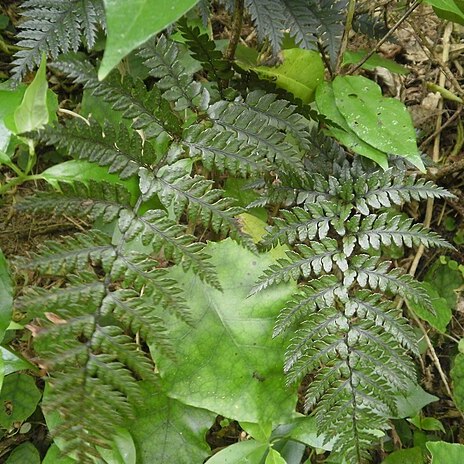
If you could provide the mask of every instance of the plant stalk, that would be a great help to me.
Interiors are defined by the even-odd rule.
[[[340,69],[342,65],[344,53],[345,53],[348,43],[349,35],[351,30],[355,11],[356,4],[356,0],[349,0],[348,8],[347,10],[347,14],[343,36],[338,55],[336,64],[335,73],[337,76],[340,72]]]
[[[233,61],[238,43],[240,39],[241,32],[244,12],[244,0],[235,0],[234,7],[230,40],[227,48],[224,55],[224,58],[229,61]]]

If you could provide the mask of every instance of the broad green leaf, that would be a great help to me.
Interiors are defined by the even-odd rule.
[[[425,0],[428,4],[432,5],[434,10],[438,17],[464,25],[464,4],[463,0]]]
[[[424,462],[422,451],[421,447],[414,447],[414,448],[398,450],[390,454],[386,459],[382,461],[382,464],[423,464]]]
[[[323,449],[331,452],[333,445],[333,439],[325,443],[327,437],[323,435],[318,434],[316,421],[315,417],[306,416],[296,418],[291,422],[292,428],[288,431],[288,436],[292,439],[318,449]]]
[[[247,422],[241,422],[240,425],[244,430],[256,440],[261,442],[268,443],[272,433],[272,423],[266,423],[258,424]]]
[[[210,449],[205,439],[208,430],[214,422],[216,414],[206,410],[192,407],[174,399],[168,397],[157,383],[142,382],[143,404],[136,412],[134,421],[128,425],[134,440],[137,452],[137,464],[170,463],[181,462],[201,463],[210,455]]]
[[[40,464],[41,461],[39,453],[37,449],[31,442],[26,442],[19,445],[12,451],[5,464]]]
[[[214,455],[206,462],[209,464],[261,464],[262,461],[269,448],[269,444],[264,444],[254,440],[245,441],[239,442],[227,447]]]
[[[112,438],[112,449],[98,448],[99,451],[106,464],[136,464],[136,451],[134,441],[129,431],[119,427]]]
[[[41,464],[76,464],[76,461],[70,457],[66,456],[62,456],[61,452],[56,444],[52,444],[52,445],[48,450],[46,455]]]
[[[300,464],[306,449],[306,447],[304,444],[291,440],[284,440],[273,442],[273,448],[280,453],[280,454],[285,460],[287,464]]]
[[[130,52],[145,42],[151,37],[164,29],[178,19],[195,5],[200,0],[178,0],[174,2],[167,2],[159,0],[131,0],[129,9],[127,0],[104,0],[107,25],[107,38],[105,51],[98,74],[100,80],[104,79],[113,68]]]
[[[417,416],[407,419],[408,421],[421,430],[428,431],[441,431],[445,434],[445,430],[442,423],[438,419],[431,417],[422,417],[420,413]]]
[[[0,403],[2,406],[0,409],[0,425],[7,429],[11,427],[14,422],[21,422],[25,420],[33,414],[41,397],[41,393],[35,384],[34,378],[29,375],[18,373],[15,373],[5,376],[4,381],[0,395]]]
[[[452,380],[453,388],[453,399],[457,407],[462,411],[464,411],[464,354],[461,352],[456,355],[454,359],[453,367],[450,371],[450,375]]]
[[[384,170],[388,169],[388,159],[387,154],[375,148],[361,139],[351,130],[343,116],[337,108],[333,90],[332,83],[324,82],[316,88],[316,104],[319,112],[332,123],[327,131],[349,149],[357,153],[374,161],[381,166]]]
[[[383,57],[376,53],[370,57],[362,66],[362,69],[373,70],[377,67],[383,67],[394,73],[402,75],[406,75],[410,72],[408,69],[392,60]],[[356,51],[346,51],[343,56],[343,65],[356,64],[367,55],[368,51],[364,50],[360,50]]]
[[[48,84],[46,78],[46,58],[43,56],[40,66],[32,82],[28,85],[21,103],[14,113],[14,119],[16,130],[18,134],[38,129],[42,127],[49,122],[50,118],[47,103]]]
[[[464,462],[464,445],[451,443],[448,443],[441,441],[437,442],[427,442],[426,446],[432,455],[432,464],[460,464]]]
[[[210,243],[205,249],[211,257],[211,262],[216,268],[223,291],[214,290],[191,272],[184,273],[179,266],[170,269],[170,275],[183,289],[190,307],[191,315],[197,322],[192,328],[174,319],[171,324],[170,336],[176,343],[177,350],[175,362],[161,353],[155,355],[165,388],[172,397],[191,405],[207,409],[237,420],[256,423],[271,422],[275,425],[286,421],[295,415],[294,410],[296,402],[296,386],[287,387],[283,371],[283,360],[287,341],[284,337],[272,338],[272,332],[275,320],[282,306],[296,290],[296,285],[292,283],[276,286],[251,297],[247,297],[254,284],[265,269],[276,261],[267,253],[257,256],[228,239],[218,243]]]
[[[2,340],[11,320],[13,300],[13,293],[12,280],[9,273],[7,260],[0,248],[0,342]]]
[[[410,114],[403,103],[393,98],[386,98],[382,96],[380,87],[372,81],[362,76],[337,76],[332,83],[336,105],[349,127],[358,137],[379,150],[388,154],[404,157],[425,173],[425,168],[419,154],[416,141],[415,131]]]
[[[397,412],[397,416],[394,418],[403,418],[416,416],[424,406],[440,399],[435,396],[428,393],[418,385],[411,384],[408,390],[408,395],[398,395],[396,400]]]
[[[0,350],[1,356],[4,362],[5,375],[22,370],[37,370],[37,367],[32,364],[26,360],[19,354],[15,353],[4,347],[0,346]]]
[[[428,322],[433,327],[441,333],[445,333],[447,326],[451,319],[452,315],[451,309],[445,298],[441,297],[433,285],[427,282],[422,282],[421,285],[428,294],[434,310],[436,314],[434,314],[422,305],[412,301],[408,301],[408,307],[413,310],[418,317]]]
[[[265,79],[273,81],[278,87],[288,91],[303,102],[307,104],[314,100],[314,93],[318,85],[323,81],[324,75],[324,65],[321,57],[318,52],[296,48],[291,49],[282,50],[283,61],[280,65],[272,67],[262,66],[249,68],[257,73],[259,77]]]
[[[265,463],[266,464],[287,464],[285,460],[280,454],[280,453],[272,448],[271,448],[266,458]]]
[[[452,269],[445,263],[444,265],[438,258],[430,268],[424,278],[424,280],[432,285],[441,297],[445,298],[447,300],[449,307],[454,308],[456,307],[457,299],[457,289],[461,287],[464,283],[463,277],[460,271],[456,269]]]
[[[260,197],[254,190],[246,188],[249,183],[249,180],[230,177],[226,179],[224,187],[225,196],[237,199],[236,205],[245,208],[251,203]],[[268,215],[266,209],[262,207],[257,208],[250,208],[248,212],[265,222],[267,222]]]

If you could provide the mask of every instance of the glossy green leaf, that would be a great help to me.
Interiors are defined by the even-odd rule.
[[[461,0],[425,0],[428,4],[432,5],[434,10],[438,17],[464,25],[464,2]]]
[[[134,441],[129,431],[122,428],[118,428],[116,433],[112,436],[112,445],[111,449],[102,448],[98,448],[101,456],[104,460],[106,464],[136,464],[136,451]]]
[[[37,367],[32,364],[28,361],[23,358],[20,354],[15,353],[4,347],[0,346],[0,350],[1,356],[4,362],[5,375],[22,370],[37,370]]]
[[[294,419],[290,424],[292,426],[287,435],[292,439],[318,449],[323,449],[331,452],[333,445],[333,440],[329,440],[326,444],[326,436],[318,434],[315,417],[306,416],[304,417],[299,417]]]
[[[40,464],[41,461],[39,453],[37,449],[31,442],[26,442],[19,445],[12,451],[5,464]]]
[[[362,69],[373,70],[377,67],[383,67],[394,73],[402,75],[406,75],[410,72],[408,69],[392,60],[383,57],[376,53],[375,53],[362,65]],[[343,65],[355,64],[362,60],[369,52],[365,50],[360,50],[356,51],[345,51],[343,58]]]
[[[361,139],[353,132],[340,112],[337,108],[333,91],[332,84],[328,82],[324,82],[316,88],[316,104],[319,112],[332,123],[328,129],[329,134],[335,138],[349,149],[357,153],[374,161],[384,169],[388,169],[388,159],[387,154],[375,148]]]
[[[17,133],[27,132],[38,129],[42,127],[49,122],[50,118],[47,102],[48,84],[46,78],[46,59],[44,55],[42,59],[40,66],[32,82],[28,85],[21,103],[15,111],[14,116],[14,120]]]
[[[216,268],[223,291],[218,291],[207,285],[191,272],[186,273],[179,267],[172,268],[170,274],[184,290],[192,316],[197,323],[191,328],[176,320],[172,321],[171,339],[178,340],[175,362],[161,354],[155,356],[165,387],[171,396],[191,405],[207,409],[237,420],[256,423],[271,422],[275,425],[284,422],[293,416],[296,402],[296,386],[287,387],[283,371],[283,363],[286,341],[284,337],[272,338],[272,332],[275,320],[283,304],[297,290],[294,282],[276,286],[249,298],[251,288],[266,268],[275,262],[268,252],[257,256],[228,239],[218,243],[210,243],[205,249],[211,257],[211,262]]]
[[[408,302],[408,307],[413,310],[418,317],[428,322],[433,327],[441,333],[445,333],[447,326],[451,319],[452,315],[451,309],[445,298],[441,297],[433,285],[427,282],[422,282],[421,284],[428,294],[430,298],[435,314],[434,314],[422,305],[412,301]]]
[[[287,464],[285,460],[280,454],[279,452],[272,448],[269,451],[268,455],[266,457],[265,464]]]
[[[464,354],[461,352],[456,355],[454,359],[453,367],[450,371],[450,375],[452,380],[453,390],[453,398],[456,405],[461,411],[464,411]]]
[[[256,424],[248,422],[241,422],[240,425],[244,430],[256,440],[261,442],[268,443],[272,432],[272,424],[268,423]]]
[[[437,442],[427,442],[426,446],[432,455],[432,464],[459,464],[464,462],[464,445],[451,443],[448,443],[441,441]]]
[[[422,451],[421,447],[414,447],[414,448],[398,450],[390,454],[386,459],[382,461],[382,464],[422,464],[424,463]]]
[[[208,460],[208,464],[260,464],[262,461],[269,448],[269,444],[264,444],[254,440],[250,440],[239,442],[227,447],[214,455]]]
[[[425,406],[439,399],[435,396],[428,393],[418,385],[411,384],[408,390],[408,395],[399,395],[396,402],[397,410],[397,415],[395,418],[415,417],[421,410]]]
[[[437,419],[433,417],[423,417],[419,413],[417,416],[407,419],[408,421],[421,430],[428,431],[441,431],[445,434],[445,430],[442,423]]]
[[[425,173],[425,168],[419,154],[416,141],[415,131],[411,117],[404,104],[396,99],[383,97],[380,88],[376,83],[362,76],[337,76],[332,83],[336,105],[351,130],[361,139],[370,145],[385,153],[404,157]]]
[[[324,77],[324,64],[318,52],[296,48],[291,49],[282,50],[283,61],[280,65],[272,67],[262,66],[249,68],[257,73],[259,77],[265,79],[273,81],[277,86],[289,92],[306,104],[314,100],[314,93],[318,84],[322,82]]]
[[[2,406],[0,409],[0,425],[8,429],[15,422],[21,422],[25,420],[33,414],[42,395],[35,383],[34,378],[26,374],[14,373],[9,375],[5,376],[4,381],[0,395],[0,403]]]
[[[129,11],[127,0],[104,0],[107,25],[107,40],[104,54],[98,74],[100,80],[104,79],[113,68],[130,52],[145,42],[152,36],[161,31],[178,19],[195,5],[200,0],[179,0],[175,2],[165,2],[158,0],[131,0]]]
[[[285,460],[287,464],[301,464],[306,448],[304,444],[291,440],[281,440],[273,443],[273,448],[280,453],[280,454]]]
[[[3,253],[0,248],[0,342],[2,340],[11,320],[13,300],[13,289],[7,261]]]
[[[210,449],[205,439],[208,430],[214,422],[216,414],[206,410],[189,406],[167,396],[158,384],[145,382],[141,384],[144,397],[143,405],[136,412],[134,421],[127,425],[134,439],[137,453],[137,464],[170,463],[180,462],[202,463],[209,455]]]
[[[70,457],[62,455],[60,450],[56,444],[52,444],[52,446],[48,449],[47,453],[42,462],[42,464],[76,464],[76,461]]]

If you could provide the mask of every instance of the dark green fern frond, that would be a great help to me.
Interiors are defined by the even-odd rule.
[[[156,156],[150,142],[144,142],[140,136],[133,131],[129,132],[126,126],[121,123],[117,128],[107,123],[103,128],[97,122],[90,120],[88,124],[77,118],[70,121],[64,126],[47,127],[40,131],[30,135],[36,140],[63,149],[70,155],[76,155],[81,159],[85,159],[91,162],[97,163],[101,166],[108,166],[111,173],[118,173],[122,180],[136,175],[141,166],[148,166],[156,162]]]
[[[189,108],[196,110],[206,110],[209,103],[209,94],[205,88],[199,83],[193,80],[193,76],[186,71],[184,67],[178,59],[179,52],[178,45],[162,36],[158,39],[151,39],[144,45],[139,53],[141,57],[145,59],[144,64],[148,69],[150,75],[158,79],[157,87],[164,91],[162,95],[164,99],[175,102],[175,109],[179,111]]]
[[[175,169],[172,165],[171,169],[159,170],[155,179],[152,173],[145,169],[140,169],[140,187],[145,201],[156,195],[167,209],[172,209],[178,220],[185,211],[190,224],[201,224],[205,227],[209,227],[216,233],[224,236],[229,233],[231,237],[246,244],[254,250],[256,249],[251,238],[243,233],[235,217],[242,212],[242,208],[234,206],[235,200],[224,196],[223,190],[213,188],[214,181],[207,180],[201,176],[190,177],[183,169]]]
[[[186,18],[182,18],[177,24],[180,31],[185,40],[191,54],[195,59],[201,63],[203,68],[208,74],[211,80],[218,83],[222,80],[227,80],[231,78],[233,74],[231,67],[230,62],[224,59],[221,51],[217,50],[215,42],[209,38],[208,34],[201,32],[199,26],[190,26]]]
[[[103,270],[107,272],[111,269],[116,257],[114,247],[111,243],[111,237],[97,230],[92,230],[85,233],[79,233],[67,238],[66,243],[58,243],[55,241],[47,241],[39,248],[39,252],[32,255],[32,257],[27,259],[23,258],[15,261],[15,266],[19,269],[33,269],[45,275],[62,276],[66,276],[75,269],[84,269],[88,268],[90,264],[102,266]]]
[[[128,75],[123,80],[114,73],[104,80],[99,82],[95,68],[88,62],[83,60],[76,54],[68,54],[53,63],[52,67],[65,74],[79,84],[90,90],[94,96],[100,97],[107,102],[111,104],[112,108],[122,113],[123,117],[133,121],[132,125],[134,129],[143,129],[146,137],[156,137],[162,133],[166,133],[172,137],[181,132],[179,120],[171,110],[168,102],[161,97],[161,93],[156,86],[151,91],[147,90],[144,83],[138,80],[132,81]]]
[[[15,53],[13,75],[16,80],[20,80],[25,73],[40,64],[43,52],[55,59],[59,53],[65,53],[69,51],[78,51],[83,36],[89,49],[95,45],[97,28],[105,28],[105,12],[102,0],[28,0],[22,3],[24,10],[23,15],[26,19],[21,25],[21,31],[17,34],[20,39],[18,46],[24,48]]]
[[[61,196],[55,192],[40,192],[34,197],[30,197],[26,198],[18,205],[18,209],[36,212],[59,214],[67,214],[78,217],[84,217],[88,216],[93,219],[102,218],[105,223],[109,223],[118,217],[121,211],[125,209],[130,209],[131,200],[130,195],[126,188],[121,185],[107,183],[90,180],[88,183],[74,181],[73,183],[59,182]]]
[[[222,130],[218,127],[206,128],[200,125],[193,125],[186,130],[183,141],[176,145],[171,146],[171,152],[182,152],[187,149],[190,157],[195,158],[200,157],[205,167],[210,170],[216,169],[221,172],[227,172],[234,176],[240,177],[255,176],[267,171],[269,169],[266,157],[264,152],[256,152],[254,146],[250,145],[244,140],[238,140],[235,133],[228,131]]]

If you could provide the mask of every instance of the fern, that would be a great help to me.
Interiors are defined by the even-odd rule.
[[[259,92],[232,101],[212,100],[207,89],[183,67],[176,44],[162,37],[148,42],[140,52],[154,79],[152,88],[113,72],[106,81],[100,82],[92,65],[73,53],[61,57],[51,65],[88,90],[95,96],[107,102],[127,120],[118,126],[76,119],[27,135],[37,141],[60,149],[67,154],[105,167],[121,179],[138,178],[139,195],[128,192],[125,183],[88,180],[60,182],[57,191],[45,191],[24,200],[18,207],[31,213],[64,214],[103,224],[110,235],[94,230],[75,235],[64,242],[47,242],[29,259],[17,260],[17,271],[32,270],[48,279],[58,279],[52,289],[30,288],[17,301],[17,309],[38,322],[30,324],[40,362],[49,372],[51,391],[46,407],[59,411],[62,420],[53,433],[64,439],[67,452],[75,452],[79,462],[90,462],[108,442],[116,427],[127,420],[138,400],[138,380],[153,378],[154,361],[144,348],[147,342],[174,356],[167,321],[171,312],[186,323],[192,322],[177,282],[167,277],[165,267],[175,264],[194,271],[200,278],[215,288],[220,288],[216,274],[197,235],[205,238],[230,236],[252,250],[257,248],[236,217],[242,211],[224,192],[211,174],[231,174],[254,179],[303,170],[303,153],[312,143],[308,121],[287,102]]]
[[[315,412],[320,433],[334,439],[333,460],[342,459],[351,463],[362,463],[369,459],[368,450],[376,439],[376,430],[387,431],[389,418],[396,414],[396,397],[416,382],[414,366],[406,351],[418,354],[416,336],[390,297],[397,295],[433,311],[429,297],[419,283],[377,255],[365,253],[395,245],[451,247],[448,243],[435,233],[401,215],[387,213],[385,209],[415,199],[449,197],[449,193],[430,182],[405,176],[393,171],[372,172],[370,165],[357,159],[351,162],[333,143],[324,142],[321,146],[328,147],[329,162],[322,173],[317,169],[318,158],[304,160],[308,170],[306,188],[314,189],[311,198],[318,198],[317,203],[301,201],[301,194],[294,195],[292,210],[283,210],[263,239],[263,245],[268,248],[279,243],[293,246],[286,256],[265,271],[252,292],[258,292],[269,286],[292,279],[301,283],[299,293],[282,309],[275,326],[274,337],[290,331],[291,340],[287,350],[284,368],[288,375],[288,382],[299,382],[310,373],[311,379],[305,397],[305,408]],[[294,179],[287,187],[295,187]],[[272,199],[267,192],[267,202]]]
[[[86,44],[89,49],[94,46],[97,32],[99,28],[106,29],[104,5],[102,0],[71,0],[67,1],[55,0],[28,0],[22,3],[25,20],[21,25],[21,30],[18,34],[19,39],[18,46],[25,48],[18,51],[15,55],[13,77],[18,81],[29,70],[39,64],[43,53],[56,58],[60,52],[77,51],[81,43],[81,37],[85,38]]]
[[[260,40],[268,38],[274,52],[278,52],[281,48],[284,31],[288,30],[290,35],[295,38],[296,43],[300,46],[307,49],[317,49],[317,41],[321,43],[322,49],[326,47],[333,62],[337,55],[343,29],[342,24],[344,17],[344,12],[347,2],[343,0],[332,1],[276,0],[269,1],[263,0],[247,0],[246,5],[255,24]]]

